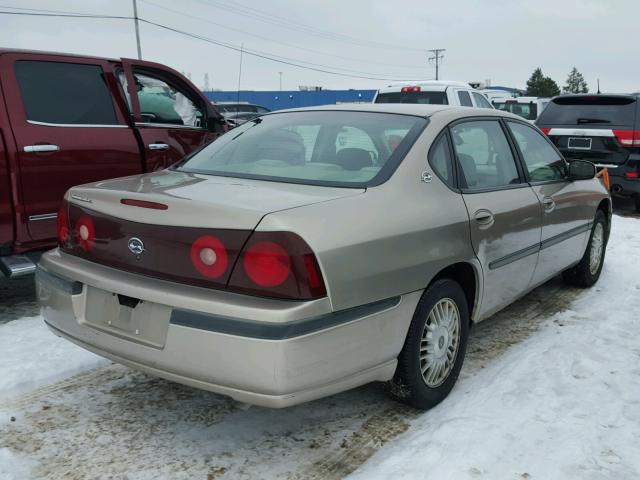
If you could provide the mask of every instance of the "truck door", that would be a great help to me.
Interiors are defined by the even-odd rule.
[[[111,178],[141,173],[140,151],[132,129],[128,126],[126,117],[112,95],[117,86],[110,62],[102,60],[60,56],[28,54],[8,54],[0,57],[0,75],[13,134],[18,152],[20,216],[27,224],[27,230],[32,241],[50,241],[56,237],[56,215],[64,194],[70,186]]]
[[[222,133],[221,117],[202,93],[188,80],[180,74],[165,66],[151,62],[123,59],[123,69],[118,75],[131,109],[136,128],[143,143],[147,171],[163,169],[180,160],[187,155],[216,138]]]

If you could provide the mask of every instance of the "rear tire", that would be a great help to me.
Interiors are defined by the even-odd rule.
[[[634,200],[635,209],[636,213],[640,213],[640,194],[635,194],[633,198]]]
[[[598,210],[596,214],[586,250],[580,262],[575,266],[563,272],[563,279],[568,284],[584,288],[590,287],[596,283],[599,278],[603,267],[608,237],[607,232],[607,218],[602,210]]]
[[[394,378],[388,385],[388,393],[396,399],[419,409],[429,409],[441,402],[449,393],[455,384],[462,366],[466,350],[469,325],[469,315],[466,297],[462,288],[458,283],[450,279],[441,279],[432,284],[423,294],[418,304],[406,337],[404,346],[398,358],[398,365]]]

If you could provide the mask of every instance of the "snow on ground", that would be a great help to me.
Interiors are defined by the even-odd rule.
[[[0,327],[0,399],[9,394],[14,395],[18,392],[36,388],[41,385],[54,382],[90,368],[109,363],[107,361],[60,338],[53,335],[44,325],[42,317],[30,317],[7,323]]]
[[[354,475],[353,479],[397,478],[472,479],[526,479],[640,479],[640,319],[640,224],[638,220],[615,217],[612,236],[602,277],[596,287],[583,293],[564,311],[550,317],[540,332],[518,345],[474,376],[461,382],[445,402],[415,420],[407,433],[379,452]]]
[[[586,291],[566,287],[554,279],[504,311],[472,329],[467,357],[459,382],[448,399],[427,413],[417,412],[387,399],[376,384],[285,410],[246,409],[229,399],[155,378],[106,362],[51,334],[38,317],[15,320],[0,325],[0,479],[58,478],[177,479],[257,478],[338,479],[356,470],[352,478],[486,479],[640,479],[640,343],[636,335],[640,302],[640,221],[617,216],[602,278],[596,287]]]

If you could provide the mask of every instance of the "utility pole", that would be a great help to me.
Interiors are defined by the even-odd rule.
[[[282,76],[283,72],[281,71],[278,72],[279,76],[279,90],[282,91]]]
[[[435,79],[438,80],[439,78],[439,66],[441,62],[441,61],[444,57],[445,56],[440,54],[445,51],[447,50],[445,49],[432,49],[427,51],[432,52],[434,56],[428,57],[428,61],[435,64],[435,73],[436,71]]]
[[[133,0],[133,7],[134,17],[135,29],[137,45],[137,51],[138,59],[142,59],[141,52],[140,36],[139,31],[139,25],[137,7],[137,0]]]
[[[239,113],[239,105],[241,96],[240,92],[241,84],[242,69],[243,53],[243,43],[241,43],[240,51],[239,66],[238,82],[237,103],[238,103],[236,113]]]

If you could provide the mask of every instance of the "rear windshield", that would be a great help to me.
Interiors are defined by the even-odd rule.
[[[531,120],[535,120],[537,117],[537,104],[533,103],[502,102],[494,102],[494,107],[499,110],[506,111],[520,116],[526,119]]]
[[[365,112],[336,111],[307,111],[270,114],[248,122],[228,132],[177,167],[183,171],[216,175],[318,185],[343,186],[368,186],[380,184],[389,178],[426,124],[427,119],[415,116]]]
[[[602,96],[575,96],[559,97],[552,100],[544,110],[538,120],[539,125],[545,124],[550,125],[554,124],[565,125],[633,125],[635,119],[636,101],[633,97],[615,96]]]
[[[375,103],[400,103],[423,104],[440,104],[444,105],[448,104],[446,92],[391,92],[387,93],[380,93],[376,98]]]

